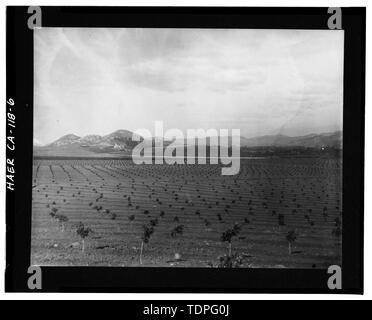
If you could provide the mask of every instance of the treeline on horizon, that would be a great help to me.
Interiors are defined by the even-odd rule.
[[[300,146],[296,147],[271,146],[269,147],[240,147],[240,158],[259,158],[282,157],[312,157],[317,158],[321,157],[328,158],[342,158],[342,149],[334,147],[326,147],[320,148],[304,147]],[[130,152],[118,152],[110,156],[100,156],[97,152],[97,157],[93,156],[72,156],[68,155],[64,156],[51,156],[53,155],[45,156],[35,155],[33,159],[119,159],[132,160],[132,156]],[[206,155],[207,163],[209,163],[210,153],[210,147],[207,145],[205,155]],[[199,156],[198,148],[195,148],[195,159]],[[229,158],[232,156],[231,146],[227,153]],[[184,153],[184,157],[187,158],[187,149],[185,146]],[[155,160],[155,150],[152,151],[152,159]],[[172,156],[176,156],[176,150],[174,150]],[[218,152],[218,157],[221,157],[221,152]],[[204,153],[200,156],[204,157]],[[226,152],[223,153],[226,157]]]

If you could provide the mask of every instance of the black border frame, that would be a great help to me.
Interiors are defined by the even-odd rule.
[[[42,267],[42,286],[41,292],[150,292],[283,293],[340,293],[363,294],[363,226],[364,192],[364,121],[365,99],[365,52],[366,8],[342,8],[342,27],[345,33],[344,64],[343,179],[343,233],[342,290],[329,290],[327,286],[328,270],[294,269],[255,269],[155,268],[73,267]],[[6,97],[15,100],[16,129],[15,133],[16,151],[6,150],[7,159],[15,159],[15,191],[6,190],[6,260],[5,291],[10,292],[30,292],[27,286],[28,270],[30,263],[33,131],[33,31],[27,28],[28,15],[26,6],[7,7],[6,36]],[[227,28],[289,29],[327,29],[328,8],[240,7],[42,7],[42,27],[92,27]],[[8,113],[10,105],[5,105]]]

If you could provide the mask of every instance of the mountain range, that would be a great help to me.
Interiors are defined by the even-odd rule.
[[[41,146],[35,143],[34,148],[34,156],[56,156],[95,157],[99,156],[104,157],[130,155],[132,150],[139,142],[132,140],[133,132],[126,130],[118,130],[110,134],[102,136],[94,134],[81,137],[74,134],[68,134],[45,146]],[[297,136],[293,137],[284,135],[267,135],[250,138],[240,137],[240,144],[241,148],[267,147],[294,147],[317,148],[324,148],[329,147],[341,149],[342,145],[342,131],[317,134],[310,134],[302,136]],[[161,138],[153,138],[153,145],[156,146],[161,142]],[[164,146],[168,146],[171,141],[164,141]],[[141,142],[144,139],[140,137]]]
[[[294,137],[283,135],[268,135],[251,138],[241,138],[241,146],[248,147],[295,147],[318,148],[323,148],[327,147],[340,148],[342,147],[342,131],[337,131],[335,132],[316,134],[310,134],[302,136],[294,136]]]

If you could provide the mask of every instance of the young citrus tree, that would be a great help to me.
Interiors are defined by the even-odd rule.
[[[332,230],[332,234],[336,239],[338,246],[340,243],[340,239],[342,235],[342,228],[341,221],[339,217],[336,217],[334,221],[335,221],[335,226]]]
[[[65,223],[69,220],[67,216],[60,214],[61,215],[57,214],[53,217],[59,221],[61,231],[64,232],[65,228]]]
[[[221,241],[224,242],[228,242],[229,246],[229,251],[228,255],[230,258],[232,251],[232,241],[233,237],[237,236],[241,230],[241,226],[239,224],[235,223],[235,224],[233,227],[233,228],[227,230],[222,233],[221,237]]]
[[[82,241],[82,251],[85,252],[85,238],[88,237],[89,233],[93,232],[92,231],[90,228],[83,226],[85,225],[81,222],[80,222],[77,228],[76,233],[81,237]]]
[[[55,220],[56,215],[58,211],[59,210],[55,207],[54,206],[49,214],[53,220],[54,218]]]
[[[181,236],[183,234],[184,230],[184,225],[178,224],[180,225],[175,226],[171,231],[171,236],[172,238],[176,238],[179,234]],[[180,254],[176,252],[175,255],[175,260],[178,261],[181,259],[181,255]]]
[[[144,246],[144,244],[146,244],[149,242],[150,238],[154,232],[155,231],[153,226],[151,224],[149,225],[143,225],[143,231],[141,239],[142,239],[140,253],[140,264],[142,264],[142,258]]]
[[[298,236],[298,235],[295,230],[291,230],[287,232],[286,239],[288,243],[288,252],[290,256],[292,253],[292,245],[296,240]]]
[[[176,237],[177,235],[181,235],[183,234],[184,226],[182,225],[178,225],[172,229],[171,233],[171,237]]]

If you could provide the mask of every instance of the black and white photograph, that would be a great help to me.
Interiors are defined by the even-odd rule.
[[[240,268],[323,268],[342,263],[342,193],[343,31],[317,30],[146,29],[141,28],[43,28],[35,31],[34,97],[34,142],[31,261],[34,266],[100,266]]]
[[[6,13],[6,182],[6,227],[5,292],[159,294],[278,294],[362,294],[364,282],[364,162],[365,130],[365,57],[366,9],[362,7],[271,7],[93,6],[8,6]],[[167,304],[165,295],[162,303],[131,305],[140,316],[217,315],[228,317],[239,310],[228,303]]]

